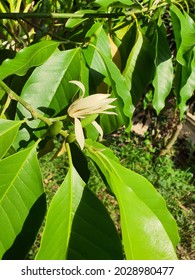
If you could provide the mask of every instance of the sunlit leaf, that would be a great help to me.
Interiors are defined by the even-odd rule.
[[[0,161],[0,176],[1,180],[0,185],[0,258],[2,258],[3,254],[11,247],[19,233],[20,233],[31,208],[43,193],[43,189],[42,178],[37,158],[36,145],[32,147],[24,150],[6,158]]]
[[[112,88],[112,93],[113,97],[117,98],[117,105],[115,111],[117,114],[117,116],[101,116],[101,119],[104,120],[104,127],[108,126],[109,122],[112,124],[113,120],[118,117],[120,122],[120,118],[121,120],[121,125],[125,124],[127,129],[128,130],[131,126],[131,121],[133,110],[131,95],[130,94],[125,80],[123,76],[120,72],[118,68],[111,59],[107,58],[104,54],[101,54],[102,57],[107,69],[108,73],[108,79],[110,80],[110,84]],[[119,127],[115,126],[113,129],[111,125],[112,130],[110,132]],[[105,128],[105,130],[109,131],[110,130]],[[106,123],[107,120],[107,125]]]
[[[187,108],[187,101],[191,98],[194,93],[195,89],[195,46],[192,52],[192,56],[189,62],[189,66],[188,67],[178,64],[176,68],[176,72],[174,84],[175,84],[175,90],[178,100],[178,105],[180,112],[180,119],[182,119],[185,112],[186,112]]]
[[[75,166],[71,165],[65,179],[54,196],[50,205],[48,211],[46,218],[46,223],[43,234],[40,248],[36,257],[36,259],[55,260],[63,260],[67,258],[67,252],[69,240],[71,232],[72,224],[74,217],[82,197],[83,192],[85,184],[74,167]]]
[[[33,107],[43,114],[49,117],[57,115],[65,111],[66,107],[70,104],[71,100],[78,89],[75,85],[68,82],[74,80],[79,80],[80,70],[80,56],[79,49],[73,49],[69,50],[55,53],[42,65],[36,68],[26,83],[22,91],[21,97]],[[42,133],[46,131],[46,130],[39,131],[38,127],[43,127],[46,125],[39,120],[35,120],[26,123],[29,124],[23,128],[19,133],[17,137],[15,143],[15,147],[19,147],[21,139],[23,145],[26,143],[27,146],[30,136],[29,130],[35,129],[35,133],[37,137],[40,137]],[[17,108],[17,119],[31,118],[30,114],[23,106],[19,104]]]
[[[139,175],[127,169],[120,165],[117,158],[104,146],[88,140],[86,142],[88,145],[87,154],[98,166],[105,177],[112,191],[115,195],[118,201],[120,210],[122,233],[125,253],[127,259],[176,259],[175,247],[178,242],[178,235],[176,223],[166,207],[165,201],[162,197],[146,179]]]
[[[55,51],[59,44],[59,42],[51,41],[42,41],[38,43],[23,49],[16,54],[15,58],[11,59],[6,59],[0,66],[0,79],[2,80],[8,76],[15,74],[21,76],[26,74],[27,70],[31,68],[31,67],[38,66],[44,63],[52,54]]]
[[[173,29],[177,46],[177,60],[181,65],[186,66],[187,66],[188,60],[190,53],[193,49],[195,46],[195,23],[193,19],[184,11],[183,13],[174,5],[172,4],[170,9],[171,13],[172,21],[173,25]]]
[[[0,158],[2,158],[6,153],[10,147],[16,136],[18,131],[21,124],[21,122],[19,121],[14,121],[2,119],[0,119]]]

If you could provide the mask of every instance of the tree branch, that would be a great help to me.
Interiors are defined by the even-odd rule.
[[[32,13],[0,13],[0,19],[14,19],[12,20],[26,19],[41,18],[41,19],[45,18],[52,19],[60,19],[79,18],[117,18],[120,16],[125,16],[125,13],[119,12],[121,13],[34,13],[30,12]]]

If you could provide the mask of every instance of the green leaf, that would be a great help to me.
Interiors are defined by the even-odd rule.
[[[129,5],[128,6],[136,3],[132,2],[134,1],[128,0],[114,0],[116,1],[108,0],[97,0],[94,2],[104,7],[106,7],[110,5],[111,4],[116,3],[114,2],[119,2],[125,5]]]
[[[115,102],[116,107],[113,111],[117,112],[117,115],[100,115],[100,124],[105,134],[109,133],[115,130],[121,126],[125,124],[128,129],[130,129],[132,113],[131,104],[132,106],[131,98],[124,78],[121,74],[119,70],[112,60],[112,59],[108,37],[100,23],[95,23],[89,31],[86,36],[90,36],[92,38],[91,40],[94,47],[90,46],[83,50],[84,55],[88,64],[90,68],[90,72],[94,85],[94,90],[98,90],[98,92],[102,90],[101,84],[103,79],[108,86],[107,88],[111,86],[112,88],[111,96],[118,98]]]
[[[83,195],[73,221],[71,234],[70,238],[67,258],[73,260],[114,260],[123,259],[123,250],[121,242],[116,229],[107,211],[100,200],[86,187],[84,190]]]
[[[44,114],[48,117],[52,117],[64,113],[66,108],[70,103],[73,96],[74,96],[78,89],[75,85],[68,82],[74,80],[79,80],[80,72],[80,55],[79,48],[75,48],[75,49],[54,53],[44,64],[36,68],[26,83],[21,94],[21,98],[22,98],[27,102],[34,108],[40,110],[40,113]],[[20,130],[15,142],[15,146],[17,149],[21,140],[27,144],[30,139],[30,134],[32,134],[32,129],[37,130],[35,133],[37,137],[41,137],[41,135],[45,132],[44,128],[45,124],[44,124],[40,120],[36,120],[27,122],[27,125]],[[19,104],[17,108],[17,119],[31,118],[30,114],[23,106]],[[41,127],[43,130],[40,132]]]
[[[116,107],[113,111],[117,112],[117,115],[100,115],[100,123],[103,129],[104,133],[109,133],[115,130],[122,125],[126,125],[127,129],[130,129],[131,124],[132,112],[133,111],[131,97],[124,78],[115,64],[112,60],[109,41],[108,36],[105,32],[102,25],[99,23],[95,23],[89,31],[86,36],[92,37],[91,41],[94,47],[90,46],[84,50],[84,55],[88,64],[90,68],[91,75],[95,86],[95,90],[101,91],[101,83],[104,78],[104,81],[108,86],[112,88],[111,96],[118,98],[115,102]],[[92,39],[94,35],[94,40]]]
[[[170,9],[171,13],[172,20],[174,33],[177,46],[177,60],[181,65],[186,66],[188,62],[189,54],[192,51],[195,46],[195,23],[193,19],[184,11],[183,14],[175,5],[171,5]]]
[[[87,154],[98,166],[105,177],[112,191],[115,195],[118,201],[120,210],[122,234],[125,253],[127,259],[177,259],[174,248],[178,242],[178,233],[176,223],[166,207],[165,201],[162,197],[146,179],[140,175],[127,169],[120,165],[117,158],[113,155],[109,149],[100,144],[94,143],[90,140],[86,140],[86,144],[88,144]]]
[[[51,41],[42,41],[38,43],[23,49],[17,53],[14,59],[6,59],[2,64],[0,67],[0,80],[2,80],[7,77],[13,74],[15,74],[21,76],[25,75],[28,69],[32,67],[40,65],[44,63],[52,54],[55,51],[59,44],[59,42]]]
[[[90,45],[85,49],[83,49],[83,53],[86,60],[87,64],[89,67],[90,74],[93,84],[94,90],[96,90],[97,86],[101,83],[103,79],[107,74],[106,68],[104,63],[103,62],[99,53],[100,50],[106,56],[111,58],[110,43],[109,45],[108,37],[104,29],[102,24],[100,22],[96,22],[90,29],[85,36],[90,38],[91,45]]]
[[[2,119],[0,119],[0,159],[4,156],[11,146],[11,145],[15,138],[18,132],[19,128],[21,124],[21,121],[14,121]]]
[[[30,210],[39,197],[43,194],[43,189],[42,178],[37,158],[36,149],[36,144],[32,147],[24,150],[6,158],[0,161],[0,176],[1,180],[0,193],[0,258],[2,258],[3,254],[11,247],[14,241],[22,229],[25,221],[28,215]]]
[[[166,31],[164,25],[161,25],[161,27],[156,27],[157,38],[156,51],[156,71],[155,76],[153,82],[154,90],[153,105],[157,113],[158,115],[163,108],[164,108],[165,104],[165,100],[171,91],[173,79],[173,69],[171,53],[169,47],[166,36]]]
[[[178,105],[180,112],[180,119],[182,119],[185,112],[186,112],[187,108],[187,102],[192,96],[195,90],[195,46],[192,53],[192,57],[189,64],[189,67],[183,66],[179,64],[178,64],[176,68],[175,81],[174,79],[175,90],[178,100],[179,105]]]
[[[127,130],[130,130],[133,111],[132,100],[125,80],[123,76],[120,72],[118,68],[112,60],[104,55],[102,52],[101,55],[107,69],[108,76],[109,82],[112,88],[112,92],[111,93],[112,97],[117,98],[116,103],[117,103],[116,107],[113,111],[117,112],[117,116],[105,116],[107,115],[100,116],[101,118],[101,123],[103,126],[103,130],[107,133],[111,132],[115,130],[120,127],[120,126],[125,124]]]
[[[3,260],[24,260],[29,252],[29,251],[34,243],[39,229],[43,221],[45,215],[46,209],[46,197],[44,192],[36,201],[31,208],[27,217],[24,223],[21,231],[17,236],[12,245],[5,253],[3,256]]]
[[[75,28],[85,21],[89,19],[86,17],[84,17],[85,14],[90,13],[96,13],[96,11],[94,10],[87,9],[89,10],[79,10],[74,13],[75,15],[78,14],[82,14],[83,16],[83,18],[72,18],[68,19],[65,25],[66,28]]]
[[[63,260],[67,258],[67,252],[69,240],[71,232],[72,224],[75,214],[81,200],[85,184],[81,178],[72,164],[71,165],[65,179],[60,187],[54,196],[50,205],[48,211],[46,218],[46,223],[43,234],[40,248],[36,257],[36,259],[55,260]]]
[[[88,181],[90,176],[90,172],[88,168],[88,163],[86,158],[82,152],[77,145],[74,142],[70,144],[70,147],[72,159],[73,164],[75,168],[76,169],[80,176],[87,185],[87,183]]]
[[[127,62],[124,70],[123,71],[123,75],[126,81],[128,88],[130,91],[132,98],[132,99],[134,106],[136,106],[140,98],[145,92],[147,86],[151,81],[153,77],[154,67],[154,51],[148,39],[143,35],[139,29],[138,27],[137,29],[135,42],[133,47],[127,60]]]

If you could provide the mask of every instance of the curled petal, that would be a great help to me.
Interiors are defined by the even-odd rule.
[[[82,126],[81,121],[80,123],[79,119],[75,118],[75,133],[76,139],[82,151],[84,147],[84,144],[85,140]]]
[[[93,121],[92,124],[96,129],[99,133],[100,135],[100,141],[102,141],[103,135],[103,131],[100,125],[95,121]]]
[[[83,84],[80,82],[76,80],[71,80],[73,81],[69,81],[69,83],[72,83],[76,85],[81,89],[82,93],[82,97],[84,97],[85,92],[85,88]]]

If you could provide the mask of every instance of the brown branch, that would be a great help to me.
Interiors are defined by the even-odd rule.
[[[160,155],[161,156],[166,155],[171,149],[175,143],[178,137],[183,125],[182,126],[182,122],[180,122],[177,126],[175,131],[169,140],[168,143],[165,148],[161,150]]]

